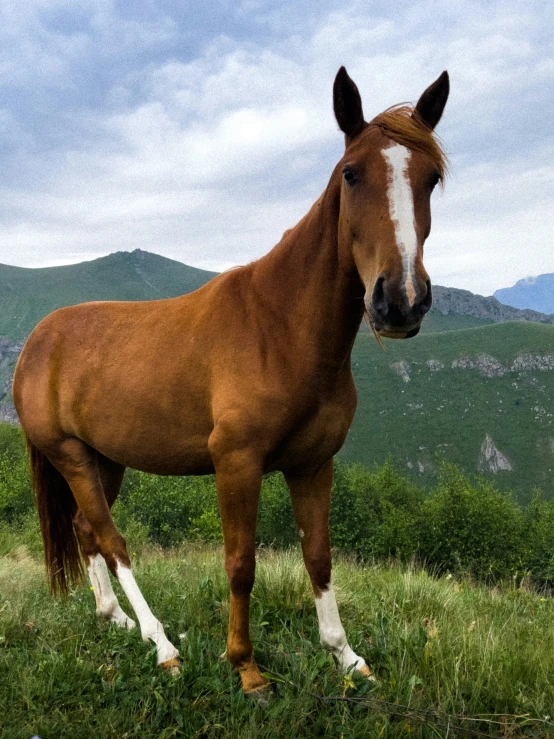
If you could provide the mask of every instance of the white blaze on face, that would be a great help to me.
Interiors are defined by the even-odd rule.
[[[416,292],[413,279],[415,258],[417,254],[417,236],[415,226],[413,194],[409,178],[408,166],[411,155],[410,150],[395,142],[391,147],[381,150],[387,163],[388,175],[388,187],[387,191],[391,219],[394,226],[396,239],[403,263],[403,282],[410,307],[414,304],[416,297]]]

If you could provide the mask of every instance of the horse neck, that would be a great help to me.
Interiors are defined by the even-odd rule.
[[[335,171],[326,190],[302,220],[266,255],[252,265],[253,285],[266,313],[281,325],[290,327],[288,339],[298,338],[304,355],[309,359],[310,347],[320,368],[325,364],[339,369],[349,359],[353,344],[363,316],[363,287],[356,271],[340,263],[338,245],[338,225],[340,205],[340,178]]]

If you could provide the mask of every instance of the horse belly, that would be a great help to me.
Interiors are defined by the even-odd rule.
[[[75,422],[78,436],[106,456],[128,467],[156,474],[168,475],[205,474],[214,471],[208,448],[208,439],[213,428],[210,411],[203,396],[193,392],[173,399],[163,392],[131,392],[126,396],[121,397],[116,405],[107,398],[101,402],[81,403],[78,418]]]

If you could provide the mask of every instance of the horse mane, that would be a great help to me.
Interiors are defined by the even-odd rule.
[[[444,180],[448,172],[448,159],[439,138],[423,121],[413,106],[404,104],[391,107],[375,117],[368,125],[380,127],[384,134],[398,143],[410,149],[423,152],[433,160],[439,171],[440,182],[444,185]]]

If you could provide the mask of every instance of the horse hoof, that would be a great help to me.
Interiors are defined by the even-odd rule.
[[[374,682],[378,682],[377,678],[374,676],[367,664],[363,664],[358,670],[359,673],[367,679]]]
[[[269,706],[270,699],[272,692],[271,684],[267,684],[267,685],[257,688],[245,694],[246,697],[254,702],[261,707],[265,707]]]
[[[172,658],[159,664],[159,666],[166,671],[171,675],[178,675],[180,671],[180,667],[181,663],[177,658]]]

